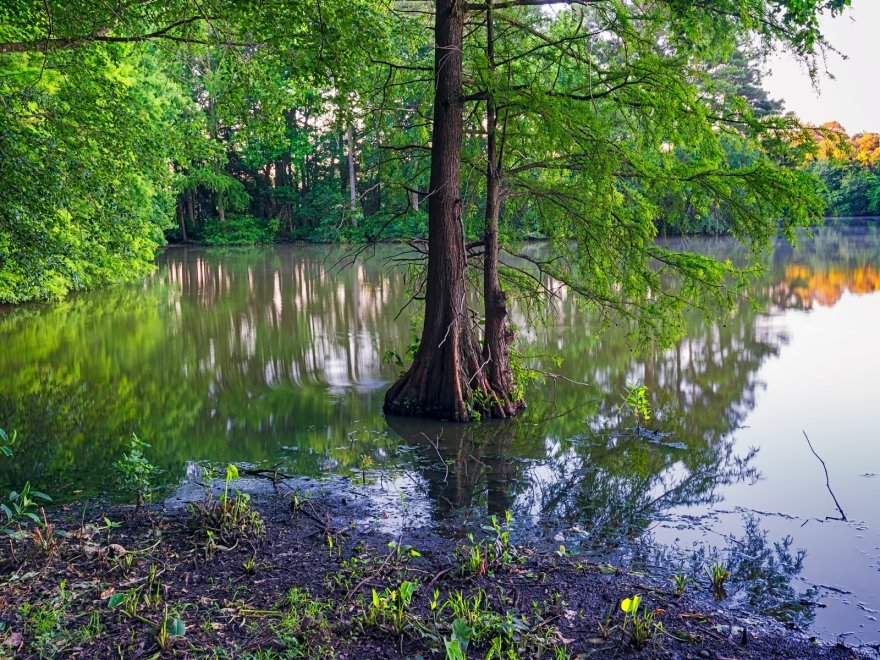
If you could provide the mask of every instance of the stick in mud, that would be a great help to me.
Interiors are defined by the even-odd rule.
[[[846,515],[840,505],[830,485],[829,473],[825,462],[816,452],[812,445],[810,440],[805,431],[801,430],[806,440],[811,451],[821,463],[826,477],[826,486],[833,499],[836,506],[841,515],[839,520],[844,521],[848,521]]]

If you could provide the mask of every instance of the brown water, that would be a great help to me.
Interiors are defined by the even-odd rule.
[[[330,268],[337,258],[325,247],[283,246],[238,250],[171,248],[159,256],[157,274],[141,284],[78,295],[58,305],[0,310],[0,427],[18,430],[21,443],[17,457],[0,465],[0,482],[18,483],[26,479],[63,500],[114,492],[112,467],[133,431],[152,445],[147,457],[163,469],[163,482],[172,486],[199,474],[198,464],[230,462],[272,465],[299,475],[339,475],[376,481],[389,492],[400,491],[436,521],[476,521],[510,508],[526,533],[571,550],[620,545],[633,562],[654,562],[658,545],[638,542],[649,537],[686,566],[726,559],[771,599],[761,602],[743,587],[732,598],[746,605],[792,616],[830,640],[847,631],[863,641],[880,641],[880,433],[876,422],[880,308],[880,232],[875,228],[827,228],[802,241],[798,250],[779,245],[756,291],[762,314],[743,304],[738,315],[712,321],[696,315],[688,321],[689,335],[674,348],[643,357],[632,351],[621,328],[600,329],[599,320],[564,297],[548,325],[533,325],[519,313],[520,349],[542,368],[591,387],[552,377],[528,392],[529,410],[514,422],[456,426],[382,417],[382,396],[399,368],[382,360],[388,350],[404,355],[415,331],[411,307],[399,313],[407,295],[404,276],[385,261],[396,249],[387,246],[344,270]],[[621,409],[621,391],[635,381],[647,384],[658,436],[636,435],[632,416]],[[850,522],[824,519],[838,515],[819,462],[808,449],[802,429],[828,464],[832,487]],[[735,246],[727,240],[691,240],[696,249],[736,258]],[[803,597],[828,606],[813,610],[797,606],[802,594],[813,585],[819,590]],[[792,546],[778,554],[772,547],[789,534]],[[797,547],[808,550],[802,567],[795,562]]]

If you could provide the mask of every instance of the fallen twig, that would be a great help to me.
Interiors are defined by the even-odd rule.
[[[349,590],[344,599],[347,600],[353,595],[365,584],[371,579],[381,574],[389,562],[396,553],[399,546],[400,536],[397,542],[392,548],[381,565],[378,570],[364,577],[356,586]]]

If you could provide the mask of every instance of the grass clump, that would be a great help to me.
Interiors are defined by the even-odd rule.
[[[239,477],[237,466],[231,464],[226,467],[226,475],[223,494],[216,498],[208,493],[203,501],[190,504],[190,527],[201,537],[207,556],[216,551],[227,551],[236,547],[244,539],[262,537],[265,532],[264,522],[251,503],[251,496],[236,489],[230,495],[230,484]]]

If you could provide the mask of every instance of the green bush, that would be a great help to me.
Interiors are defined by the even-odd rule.
[[[201,241],[208,245],[252,245],[260,243],[270,243],[275,241],[280,224],[276,218],[268,221],[249,216],[228,216],[224,222],[214,219],[209,220],[202,229]]]

